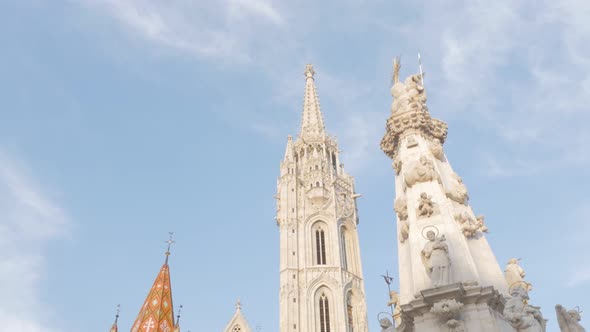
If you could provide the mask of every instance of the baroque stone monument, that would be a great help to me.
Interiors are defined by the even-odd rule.
[[[462,178],[453,170],[444,153],[443,145],[447,136],[447,124],[431,117],[426,102],[426,91],[423,85],[423,74],[411,75],[403,82],[399,80],[400,61],[395,59],[394,66],[391,113],[387,121],[385,135],[381,142],[381,149],[392,159],[395,177],[395,210],[397,217],[399,280],[400,287],[398,303],[400,320],[395,331],[514,331],[543,332],[545,322],[538,308],[528,304],[528,284],[522,281],[523,271],[508,269],[505,277],[485,237],[488,230],[481,216],[476,215],[468,202],[470,198]],[[518,287],[511,287],[506,279],[514,280]],[[390,327],[382,325],[384,330]]]

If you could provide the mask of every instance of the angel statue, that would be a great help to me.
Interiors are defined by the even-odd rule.
[[[581,319],[581,311],[574,309],[568,311],[562,306],[558,304],[555,308],[558,322],[561,332],[585,332],[585,329],[581,326],[579,322]]]
[[[520,258],[516,259],[517,258],[513,258],[508,261],[505,270],[505,276],[507,283],[509,287],[518,283],[523,282],[523,278],[526,276],[524,269],[519,265]],[[528,285],[527,291],[532,291],[532,285],[527,283]]]
[[[529,299],[527,289],[517,284],[516,287],[511,287],[510,293],[511,297],[507,301],[504,307],[503,315],[518,332],[545,332],[545,324],[546,322],[538,308],[529,305],[525,302]]]
[[[421,253],[422,260],[427,272],[430,277],[434,287],[444,286],[450,283],[450,269],[451,263],[448,251],[448,246],[446,243],[445,235],[437,236],[433,230],[428,230],[426,234],[428,241],[425,245]]]

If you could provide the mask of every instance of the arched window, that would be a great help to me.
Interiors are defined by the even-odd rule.
[[[319,299],[319,308],[320,328],[320,332],[330,332],[330,321],[329,304],[328,299],[324,293],[322,293]]]
[[[319,265],[326,265],[326,255],[325,238],[325,234],[323,229],[319,228],[315,231],[316,253],[316,263]]]
[[[346,228],[342,227],[341,230],[340,235],[341,239],[341,246],[342,268],[346,270],[348,270],[347,250],[346,237]]]
[[[347,332],[354,332],[353,325],[354,327],[353,312],[353,308],[351,300],[351,293],[349,292],[347,296],[347,303],[346,301],[347,309]]]

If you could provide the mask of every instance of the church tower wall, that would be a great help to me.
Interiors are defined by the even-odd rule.
[[[314,82],[313,68],[308,64],[305,72],[306,80],[303,113],[300,133],[295,141],[289,136],[277,186],[277,223],[280,233],[280,331],[315,331],[320,332],[349,331],[367,332],[366,306],[357,230],[358,220],[355,200],[358,196],[354,190],[354,179],[346,173],[339,161],[339,150],[336,140],[326,134]]]

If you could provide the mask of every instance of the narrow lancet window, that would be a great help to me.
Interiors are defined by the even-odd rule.
[[[319,265],[325,265],[326,263],[325,239],[324,231],[322,229],[318,229],[315,233],[316,239],[316,263]]]
[[[328,299],[323,292],[319,299],[320,321],[320,332],[330,332],[330,323],[329,304]]]

